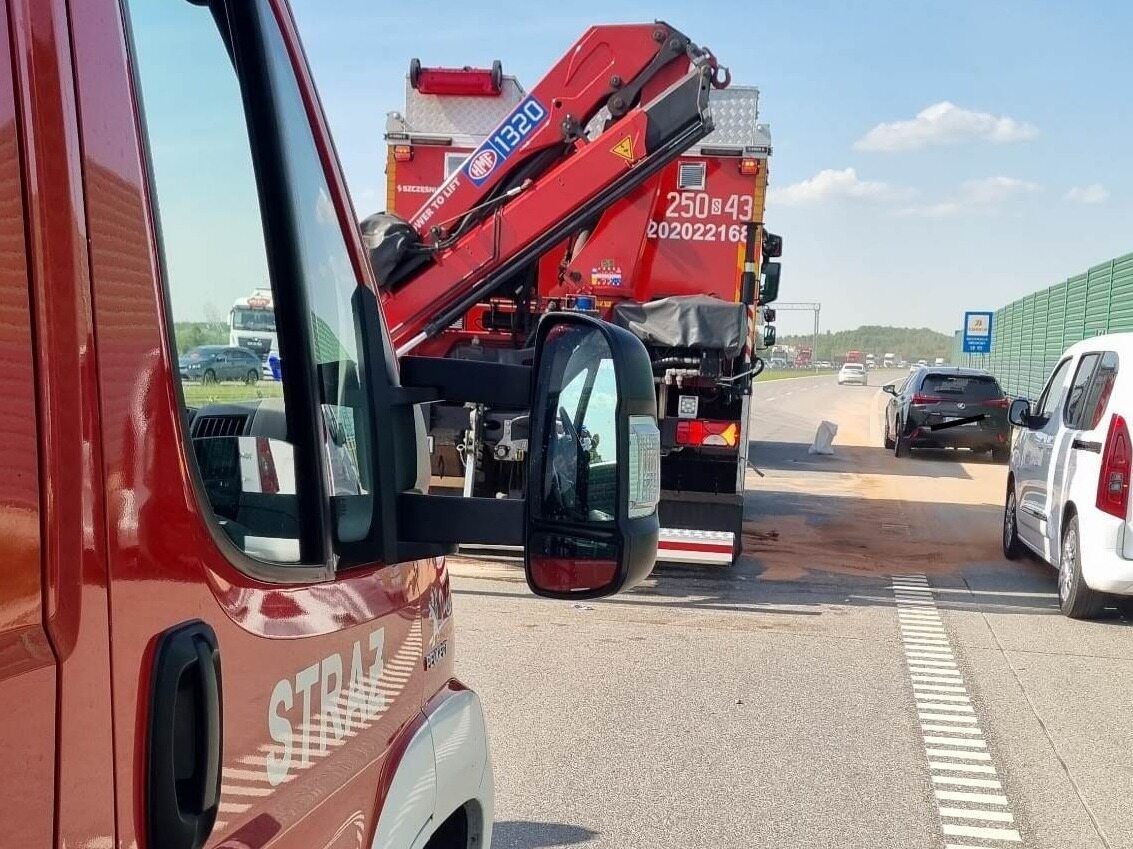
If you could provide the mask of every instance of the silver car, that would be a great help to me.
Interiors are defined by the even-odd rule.
[[[842,367],[838,374],[838,385],[853,384],[864,386],[868,385],[868,378],[867,371],[864,365],[859,363],[846,363]]]

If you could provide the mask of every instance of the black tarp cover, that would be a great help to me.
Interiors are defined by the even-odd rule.
[[[687,348],[697,350],[722,350],[726,356],[737,356],[742,349],[746,335],[746,308],[743,304],[725,301],[706,295],[669,297],[645,303],[624,302],[614,306],[614,323],[631,331],[647,345],[663,348]]]

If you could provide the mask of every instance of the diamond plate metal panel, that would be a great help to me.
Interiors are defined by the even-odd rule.
[[[522,101],[526,93],[514,76],[504,75],[500,95],[496,97],[442,96],[422,94],[411,87],[407,77],[405,84],[405,112],[387,112],[387,134],[421,135],[451,137],[454,145],[475,147]]]
[[[758,124],[759,88],[751,86],[731,86],[727,89],[711,91],[709,103],[715,129],[691,150],[698,153],[702,147],[734,147],[770,151],[771,142],[769,126]]]

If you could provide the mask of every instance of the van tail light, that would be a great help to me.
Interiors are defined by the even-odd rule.
[[[1129,430],[1123,417],[1116,414],[1112,417],[1103,451],[1096,503],[1098,509],[1124,520],[1128,513],[1128,504],[1131,466],[1133,466],[1133,446],[1131,446]]]
[[[943,397],[917,393],[912,396],[911,401],[911,405],[927,405],[940,403],[945,400]]]
[[[986,400],[982,402],[982,406],[990,408],[1007,409],[1010,405],[1010,400],[1005,397],[1003,398]]]
[[[701,446],[736,447],[739,437],[739,423],[734,421],[721,421],[701,419],[685,419],[677,422],[676,429],[676,441],[678,445]]]

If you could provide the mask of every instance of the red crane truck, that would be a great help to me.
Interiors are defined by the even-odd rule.
[[[633,330],[647,345],[654,367],[663,447],[660,560],[730,564],[740,552],[751,378],[762,366],[754,348],[774,343],[772,327],[757,335],[757,324],[774,313],[756,307],[774,299],[779,264],[767,263],[761,299],[753,286],[764,245],[778,257],[781,240],[762,230],[770,139],[767,127],[758,123],[758,89],[733,86],[711,93],[712,132],[673,157],[621,199],[577,225],[524,270],[506,293],[498,289],[447,319],[445,327],[428,346],[429,352],[462,357],[504,356],[524,346],[530,321],[542,311],[563,307],[599,314]],[[421,221],[501,127],[532,97],[497,63],[490,69],[431,69],[414,60],[407,78],[404,111],[390,113],[387,122],[387,209],[408,221]],[[431,411],[434,475],[461,478],[465,494],[522,494],[523,411],[435,407]],[[591,144],[606,161],[618,161],[623,134],[615,125],[604,133],[605,145]],[[527,188],[528,197],[560,191],[556,180],[544,180]],[[579,192],[597,183],[582,171],[574,179]],[[396,293],[389,305],[392,316],[399,312]],[[546,91],[555,70],[535,90]],[[603,115],[595,124],[606,129]]]
[[[290,12],[284,0],[8,0],[0,11],[0,190],[0,389],[6,402],[0,421],[0,702],[7,767],[0,776],[0,818],[4,846],[193,849],[204,847],[488,847],[492,832],[492,772],[479,699],[454,676],[452,606],[444,555],[465,540],[524,545],[530,586],[548,597],[608,595],[647,576],[656,554],[659,444],[649,358],[633,334],[584,315],[549,315],[539,324],[531,366],[442,361],[399,366],[384,322],[368,257]],[[520,502],[429,495],[427,447],[419,404],[439,399],[529,407],[529,476],[533,497]],[[283,367],[281,384],[202,386],[180,375],[179,326],[244,293],[249,280],[267,281]]]

